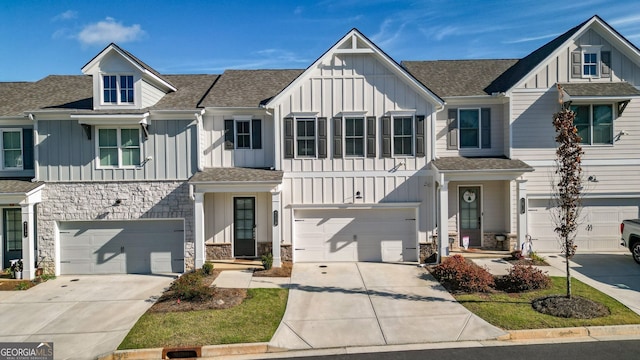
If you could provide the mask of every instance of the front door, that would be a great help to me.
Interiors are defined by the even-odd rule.
[[[21,215],[21,209],[17,208],[15,209],[3,209],[3,252],[3,268],[6,268],[10,266],[10,260],[22,258],[22,238]]]
[[[234,200],[234,257],[256,257],[256,247],[255,230],[256,226],[255,221],[255,198],[251,197],[236,197]]]
[[[468,239],[468,247],[480,247],[482,244],[481,237],[482,239],[481,224],[482,212],[481,210],[480,187],[459,187],[459,211],[460,233],[460,245],[464,246]]]

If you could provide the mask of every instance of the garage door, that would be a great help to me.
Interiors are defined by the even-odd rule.
[[[64,222],[59,224],[61,265],[60,269],[62,274],[105,274],[128,273],[167,273],[184,271],[184,233],[182,220],[165,220],[157,221],[146,220],[142,221],[107,221],[85,222]]]
[[[299,262],[373,261],[385,261],[389,262],[404,261],[417,261],[417,246],[415,210],[411,209],[397,209],[371,210],[301,210],[295,211],[294,248],[294,261]]]
[[[578,229],[576,236],[577,251],[613,251],[621,249],[619,227],[620,222],[625,219],[638,217],[640,200],[636,199],[583,199],[582,208],[578,222]],[[553,230],[555,225],[552,219],[553,213],[549,207],[549,200],[529,199],[528,225],[529,232],[534,240],[533,245],[535,251],[546,252],[556,252],[560,250],[560,243],[556,234]]]

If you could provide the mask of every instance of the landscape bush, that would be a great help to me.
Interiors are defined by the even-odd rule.
[[[203,270],[204,275],[211,275],[213,272],[214,268],[214,264],[211,262],[205,262],[202,267],[202,272]]]
[[[520,292],[548,288],[551,284],[551,279],[546,273],[530,265],[520,265],[518,264],[511,267],[508,275],[496,279],[496,284],[498,289],[508,292]]]
[[[173,297],[182,300],[203,300],[213,295],[213,289],[203,283],[203,271],[194,271],[183,275],[176,279],[171,286],[171,290],[173,291]]]
[[[452,291],[472,293],[475,292],[490,292],[495,285],[493,276],[485,269],[467,260],[462,255],[455,255],[445,259],[442,263],[436,266],[432,270],[432,275]]]

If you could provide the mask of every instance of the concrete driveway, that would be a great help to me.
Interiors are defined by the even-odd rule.
[[[269,345],[291,349],[299,349],[422,343],[448,341],[494,339],[505,333],[474,315],[459,304],[425,270],[414,265],[381,263],[342,263],[320,264],[301,264],[295,263],[293,270],[287,307],[283,320]]]
[[[573,276],[579,280],[615,298],[636,313],[640,314],[640,265],[636,264],[629,252],[603,253],[582,253],[578,252],[570,261]],[[566,266],[565,259],[558,255],[554,254],[542,254],[553,267],[560,270],[561,276],[565,276],[566,272]]]
[[[54,359],[94,359],[99,355],[116,349],[137,320],[153,303],[174,278],[173,276],[140,275],[100,275],[98,276],[62,276],[39,285],[26,291],[2,292],[0,303],[0,342],[54,342]]]

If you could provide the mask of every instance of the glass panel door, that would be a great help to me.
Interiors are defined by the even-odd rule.
[[[9,260],[18,259],[22,259],[22,238],[21,215],[21,209],[18,208],[14,209],[3,209],[3,237],[4,241],[3,246],[4,251],[3,258],[3,267],[6,268],[10,266]]]
[[[477,247],[481,246],[481,218],[480,193],[480,187],[461,187],[459,191],[459,215],[460,237],[460,245],[465,246],[466,238],[468,238],[467,246],[472,246]]]
[[[256,257],[255,226],[255,198],[251,197],[238,197],[234,199],[234,257]]]

